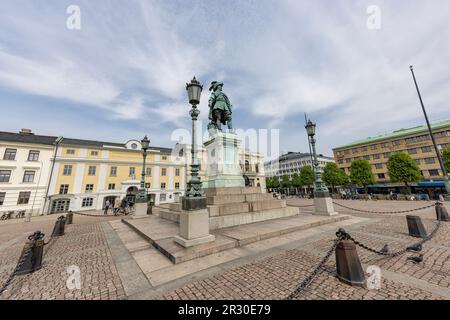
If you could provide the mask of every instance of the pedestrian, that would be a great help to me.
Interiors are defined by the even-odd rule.
[[[109,207],[110,207],[110,202],[108,199],[105,204],[104,213],[104,215],[107,215]]]
[[[120,198],[118,197],[116,197],[114,203],[114,213],[116,216],[120,208]]]

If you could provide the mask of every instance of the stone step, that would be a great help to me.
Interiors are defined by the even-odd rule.
[[[283,208],[280,208],[261,211],[241,213],[225,215],[214,216],[210,216],[209,220],[210,224],[210,230],[215,230],[229,227],[249,224],[263,221],[294,216],[300,214],[300,208],[292,207],[287,207]]]
[[[260,187],[227,187],[223,188],[205,188],[204,191],[207,197],[217,196],[222,195],[229,195],[256,194],[260,193],[261,195],[262,191]]]
[[[271,194],[261,193],[253,193],[249,194],[237,194],[225,195],[207,196],[207,205],[220,205],[232,203],[254,202],[259,201],[272,200],[274,199]]]
[[[286,201],[284,200],[271,199],[271,200],[260,201],[252,202],[249,203],[249,207],[251,212],[255,212],[259,211],[275,209],[280,208],[285,208],[286,206]]]

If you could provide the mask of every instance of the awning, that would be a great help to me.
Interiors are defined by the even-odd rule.
[[[418,186],[425,187],[445,187],[445,183],[442,181],[437,181],[433,182],[420,182],[419,181]]]

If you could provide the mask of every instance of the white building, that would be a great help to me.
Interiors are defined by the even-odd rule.
[[[28,129],[22,129],[20,133],[0,132],[0,216],[9,213],[11,217],[15,217],[19,213],[31,213],[34,215],[42,213],[42,211],[49,182],[49,178],[51,169],[51,161],[54,151],[54,143],[57,137],[35,135]]]
[[[311,156],[309,153],[289,152],[285,154],[274,160],[266,162],[264,165],[266,176],[271,178],[276,177],[281,178],[284,174],[291,178],[294,173],[299,174],[301,167],[306,166],[312,166]],[[318,158],[319,167],[323,169],[328,162],[334,162],[334,159],[331,157],[324,156],[320,154]]]

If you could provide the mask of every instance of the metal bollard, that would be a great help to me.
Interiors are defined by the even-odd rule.
[[[70,210],[68,214],[67,212],[66,219],[66,224],[69,225],[67,224],[72,224],[73,222],[73,212],[71,211]]]
[[[410,236],[415,237],[421,238],[425,238],[427,237],[427,233],[423,224],[420,217],[418,216],[406,215],[409,233]]]
[[[436,207],[435,205],[436,216],[437,220],[444,221],[450,221],[450,217],[447,211],[447,210],[441,202],[437,202]]]
[[[33,232],[35,234],[30,235],[22,251],[19,261],[18,267],[15,273],[17,275],[21,275],[31,273],[42,268],[42,261],[44,245],[44,236],[46,235],[39,231]]]
[[[55,225],[52,233],[52,237],[60,236],[64,235],[65,229],[66,218],[64,216],[60,216],[55,223]]]
[[[354,286],[364,287],[365,283],[366,283],[365,276],[360,260],[357,253],[356,246],[354,242],[350,240],[341,240],[337,246],[335,251],[336,259],[336,266],[337,276],[339,280],[349,285]]]

